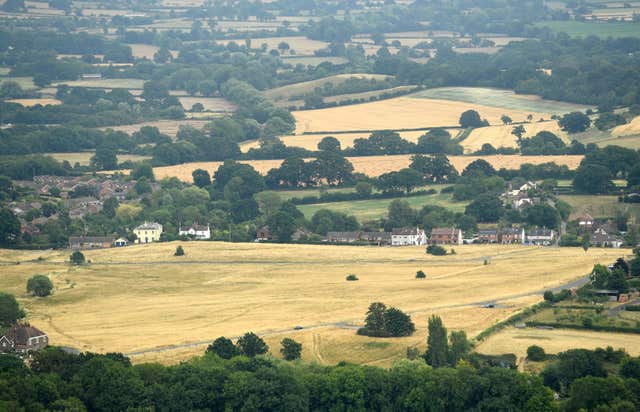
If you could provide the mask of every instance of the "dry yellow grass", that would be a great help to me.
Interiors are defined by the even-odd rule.
[[[134,352],[180,344],[176,352],[190,353],[188,345],[205,345],[219,335],[234,337],[251,330],[269,337],[270,343],[286,335],[301,339],[312,356],[329,363],[352,358],[359,362],[384,364],[403,355],[405,347],[424,343],[427,315],[440,313],[450,328],[462,328],[473,334],[540,298],[537,292],[581,277],[597,262],[608,262],[620,256],[621,250],[593,249],[586,256],[581,248],[545,248],[514,246],[456,246],[457,255],[442,257],[426,255],[422,247],[395,248],[195,242],[183,244],[187,256],[173,257],[177,242],[85,252],[89,265],[75,268],[67,265],[68,251],[0,251],[0,262],[3,266],[0,289],[15,294],[26,310],[30,321],[47,332],[53,344],[72,346],[82,350]],[[378,340],[354,336],[355,331],[344,326],[360,324],[371,301],[382,301],[412,313],[419,330],[412,338],[389,340],[388,348],[373,347],[366,353],[358,354],[361,345]],[[37,273],[49,275],[55,286],[54,295],[45,299],[31,298],[24,293],[27,279]],[[501,300],[507,307],[495,310],[478,308],[478,301]],[[357,282],[345,282],[347,273],[355,273],[361,279]],[[415,280],[416,270],[425,270],[428,279]],[[296,325],[305,326],[299,333],[290,330]],[[166,352],[167,358],[176,360],[177,355]],[[320,336],[315,348],[310,342]],[[148,352],[146,358],[160,355]],[[482,264],[489,257],[491,264]]]
[[[125,79],[115,78],[113,79],[80,80],[74,81],[64,81],[52,83],[53,88],[59,86],[57,85],[65,84],[71,87],[103,88],[110,89],[116,88],[131,89],[142,89],[145,81],[141,79]]]
[[[470,103],[436,99],[416,98],[406,96],[386,100],[347,106],[314,110],[298,111],[292,112],[297,122],[296,134],[307,132],[342,131],[397,129],[415,129],[428,127],[449,126],[456,126],[462,113],[467,110],[473,109],[479,112],[482,118],[486,118],[491,124],[501,124],[500,117],[504,114],[509,115],[515,122],[525,121],[529,112],[492,107]],[[549,117],[543,113],[532,113],[534,118]]]
[[[289,43],[290,49],[295,50],[295,55],[299,55],[304,56],[308,55],[313,56],[315,51],[327,47],[329,43],[321,41],[312,40],[302,36],[295,36],[291,37],[279,37],[257,38],[251,39],[251,48],[260,48],[262,44],[267,44],[268,50],[277,49],[281,42]],[[249,27],[254,28],[263,26],[268,28],[281,25],[281,23],[266,23],[245,22],[239,26],[244,29]],[[244,40],[219,40],[216,42],[225,45],[232,41],[240,45],[244,45]],[[220,27],[235,27],[241,22],[221,22]]]
[[[554,354],[570,349],[577,348],[593,349],[611,346],[615,348],[624,348],[630,354],[634,356],[640,355],[640,338],[637,334],[611,333],[564,329],[547,330],[532,328],[521,329],[509,328],[491,336],[477,346],[476,350],[481,353],[488,354],[495,354],[514,353],[521,362],[526,356],[526,349],[533,344],[543,347],[547,353]]]
[[[122,131],[129,134],[139,131],[142,127],[146,126],[157,127],[160,131],[162,133],[175,138],[181,126],[182,127],[193,127],[199,129],[203,128],[209,122],[205,120],[161,120],[159,121],[155,121],[139,123],[130,125],[115,126],[99,128],[102,130],[110,129],[118,131]]]
[[[640,116],[633,118],[629,123],[615,127],[612,131],[612,135],[617,137],[624,136],[640,135]]]
[[[370,74],[355,73],[351,74],[342,74],[331,76],[309,81],[296,83],[264,91],[266,96],[274,100],[288,99],[292,97],[312,92],[317,87],[322,88],[327,82],[336,85],[342,83],[351,78],[366,79],[372,79],[383,80],[390,76]]]
[[[539,164],[550,162],[554,162],[559,165],[566,165],[571,169],[577,169],[583,157],[579,155],[538,156],[498,155],[491,156],[449,156],[450,162],[458,171],[462,171],[469,164],[478,159],[484,159],[496,168],[517,169],[524,163]],[[389,156],[375,156],[349,157],[348,160],[354,165],[354,171],[373,177],[386,173],[408,167],[411,162],[411,155],[391,155]],[[196,169],[202,169],[214,172],[223,162],[194,162],[177,165],[153,168],[157,178],[174,177],[184,181],[192,182],[192,172]],[[240,162],[252,165],[259,173],[266,174],[269,170],[280,166],[283,160],[275,159],[273,160],[249,160]],[[254,146],[245,146],[246,151],[247,149]],[[249,145],[256,145],[254,141]]]
[[[59,105],[62,103],[60,100],[51,98],[42,98],[40,99],[15,99],[7,100],[7,102],[16,103],[21,105],[25,107],[30,107],[38,105],[46,106],[49,105]]]
[[[78,163],[81,165],[89,165],[91,157],[94,155],[94,152],[72,152],[70,153],[47,153],[46,155],[50,156],[59,161],[67,160],[71,165]],[[130,155],[124,154],[117,155],[118,162],[132,161],[136,162],[137,161],[147,160],[151,158],[150,156]]]
[[[204,111],[217,112],[232,112],[237,108],[234,104],[223,98],[192,97],[178,97],[181,104],[185,110],[190,110],[194,104],[201,103],[204,107]]]
[[[472,152],[480,149],[483,144],[488,143],[492,144],[495,148],[504,147],[518,147],[516,137],[511,133],[515,126],[513,125],[498,125],[474,129],[466,139],[461,143],[467,152]],[[523,125],[526,131],[524,137],[531,137],[541,131],[548,131],[555,134],[567,144],[569,144],[570,140],[566,132],[562,131],[556,121],[545,121],[525,124]]]

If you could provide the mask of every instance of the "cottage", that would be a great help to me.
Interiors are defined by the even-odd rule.
[[[155,242],[160,240],[160,237],[163,232],[163,227],[161,224],[154,222],[145,222],[145,223],[135,228],[133,231],[137,238],[136,239],[135,243],[150,243]]]
[[[524,228],[506,228],[502,229],[500,239],[500,243],[505,244],[521,244],[525,242],[525,233]]]
[[[262,226],[257,230],[256,235],[255,241],[257,242],[264,241],[277,241],[277,236],[273,235],[270,231],[270,230],[269,226]]]
[[[580,217],[578,221],[578,223],[580,230],[590,230],[594,227],[595,222],[594,218],[590,215],[585,213],[585,214]]]
[[[107,248],[111,247],[114,241],[114,237],[104,236],[69,236],[69,249],[90,249]]]
[[[195,223],[190,226],[179,226],[179,236],[187,236],[193,238],[197,240],[208,240],[211,238],[211,234],[209,225],[206,226]]]
[[[48,336],[43,332],[27,323],[23,324],[18,323],[11,327],[4,335],[0,337],[0,352],[13,352],[26,353],[32,351],[42,350],[48,346]]]
[[[291,237],[293,241],[299,241],[306,238],[310,237],[313,233],[304,228],[298,228],[292,235],[292,237]]]
[[[479,243],[498,243],[499,239],[499,230],[496,228],[490,228],[488,229],[483,229],[479,230],[477,239]]]
[[[427,237],[425,231],[421,229],[416,227],[417,228],[403,228],[393,229],[391,235],[391,246],[424,246],[427,242]]]
[[[530,230],[526,233],[526,243],[533,245],[539,245],[548,246],[553,243],[555,238],[555,234],[554,230],[544,228],[540,229],[536,229]]]
[[[332,243],[363,243],[379,245],[387,245],[391,243],[391,233],[385,232],[328,232],[325,241]]]
[[[623,239],[617,236],[608,234],[603,228],[598,228],[591,237],[590,240],[591,245],[596,247],[611,248],[620,248],[624,243]]]
[[[463,240],[462,235],[461,229],[453,228],[433,228],[429,240],[429,244],[450,244],[461,245]]]

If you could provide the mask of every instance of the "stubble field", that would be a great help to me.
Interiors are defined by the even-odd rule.
[[[395,248],[190,242],[183,245],[187,256],[173,257],[177,243],[153,244],[85,252],[90,265],[72,268],[66,263],[69,251],[0,251],[0,262],[3,266],[0,289],[15,294],[27,311],[29,320],[49,334],[52,344],[70,346],[86,351],[123,351],[138,361],[156,360],[174,362],[204,350],[210,341],[221,335],[232,337],[251,331],[265,335],[277,354],[278,341],[287,335],[300,340],[305,344],[304,358],[324,363],[334,363],[343,359],[366,363],[386,364],[403,356],[407,346],[424,346],[427,315],[434,313],[441,314],[450,329],[462,329],[474,334],[539,299],[542,291],[582,277],[597,262],[609,262],[620,256],[623,251],[608,249],[591,249],[587,255],[579,248],[545,248],[514,246],[459,246],[456,255],[441,257],[426,255],[422,247]],[[414,337],[404,339],[374,339],[355,336],[354,328],[360,325],[369,303],[382,300],[412,314],[418,330]],[[35,273],[48,275],[55,284],[54,294],[44,300],[25,295],[26,280]],[[481,308],[483,302],[496,300],[502,304],[494,310]],[[347,282],[344,277],[352,272],[361,279],[356,282]],[[424,270],[428,279],[415,280],[416,270]],[[296,325],[304,327],[300,332],[293,329]]]

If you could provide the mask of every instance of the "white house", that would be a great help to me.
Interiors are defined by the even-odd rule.
[[[427,244],[427,237],[425,231],[419,228],[399,228],[392,230],[391,238],[391,242],[392,246],[421,246]]]
[[[207,240],[211,238],[211,234],[209,225],[205,226],[195,223],[190,226],[179,226],[179,236],[186,236],[195,238],[197,240]]]
[[[160,240],[160,237],[163,232],[163,227],[161,224],[154,222],[145,222],[144,224],[137,227],[133,231],[136,236],[135,243],[150,243],[155,242]]]
[[[527,231],[526,234],[527,243],[531,245],[541,245],[548,246],[553,243],[555,238],[555,234],[554,230],[544,228],[542,229],[535,229]]]

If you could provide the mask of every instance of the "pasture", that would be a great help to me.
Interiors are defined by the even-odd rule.
[[[85,166],[90,164],[91,157],[94,155],[94,152],[72,152],[68,153],[46,153],[46,155],[50,156],[59,161],[68,161],[72,165],[78,162],[81,166]],[[131,161],[135,162],[140,161],[147,160],[151,158],[150,156],[145,156],[125,154],[118,154],[117,157],[119,163],[127,161]]]
[[[102,130],[110,129],[124,132],[130,134],[137,132],[144,126],[156,127],[160,132],[169,136],[175,138],[181,127],[191,127],[200,129],[210,122],[203,120],[160,120],[158,121],[154,121],[139,123],[129,125],[113,126],[99,128]]]
[[[576,218],[587,213],[596,218],[614,217],[619,213],[627,213],[640,219],[640,204],[635,204],[618,202],[618,196],[594,195],[560,195],[559,199],[569,203],[572,207],[572,211],[571,218]]]
[[[518,148],[516,136],[511,133],[515,126],[513,125],[497,125],[473,129],[467,138],[461,142],[466,152],[473,152],[481,148],[483,144],[488,143],[496,148],[503,147],[507,147]],[[546,121],[544,122],[537,122],[522,124],[526,131],[523,137],[528,138],[532,137],[542,131],[548,131],[554,134],[564,141],[565,144],[570,144],[570,139],[566,132],[563,132],[556,121]]]
[[[384,363],[403,357],[406,347],[425,344],[427,315],[434,313],[442,315],[449,329],[462,329],[474,334],[541,298],[542,291],[582,277],[596,262],[609,262],[620,256],[621,250],[594,249],[585,254],[581,248],[546,248],[515,246],[456,246],[457,255],[438,257],[425,254],[422,247],[395,248],[204,242],[183,243],[186,256],[173,257],[177,242],[88,251],[84,253],[91,264],[74,268],[67,264],[69,251],[0,251],[0,262],[3,266],[0,289],[15,294],[26,310],[29,321],[48,333],[52,344],[70,346],[86,351],[110,352],[121,351],[142,362],[153,356],[166,361],[179,361],[172,353],[188,352],[196,348],[201,352],[217,336],[235,337],[249,330],[272,337],[270,343],[288,335],[305,343],[305,357],[325,364],[344,359],[365,363]],[[417,327],[415,337],[393,340],[356,337],[354,327],[361,324],[368,305],[374,301],[382,301],[412,314]],[[54,294],[45,300],[25,295],[26,280],[37,273],[49,275],[55,286]],[[482,302],[496,300],[506,303],[502,309],[482,309]],[[359,282],[347,282],[344,277],[351,272],[359,276]],[[415,280],[416,270],[424,270],[428,279]],[[297,324],[305,328],[299,332],[293,329]]]
[[[141,79],[125,78],[115,78],[111,79],[93,79],[70,81],[61,81],[52,83],[52,87],[57,87],[58,85],[65,84],[71,87],[101,88],[108,89],[142,89],[145,81]]]
[[[30,90],[36,89],[37,87],[34,83],[32,77],[0,77],[0,84],[2,84],[2,82],[11,81],[18,83],[23,89]]]
[[[315,110],[293,111],[297,123],[296,134],[343,131],[417,129],[432,127],[456,127],[459,123],[460,116],[464,111],[472,109],[478,111],[481,117],[487,119],[490,124],[501,124],[501,116],[505,114],[509,116],[516,122],[525,121],[528,115],[532,114],[535,119],[550,117],[548,113],[499,108],[481,104],[447,100],[432,99],[419,97],[422,92],[416,94],[379,101],[340,107],[335,107]]]
[[[563,32],[572,37],[587,37],[591,35],[598,36],[603,38],[610,37],[616,38],[627,37],[640,37],[640,23],[622,22],[589,22],[567,21],[546,21],[535,24],[541,27],[547,27],[556,32]]]
[[[554,162],[559,165],[566,165],[571,169],[577,169],[583,157],[579,155],[537,156],[497,155],[490,156],[449,156],[450,163],[460,172],[470,163],[481,158],[487,161],[495,168],[518,169],[523,163],[540,164],[550,162]],[[399,170],[410,165],[412,155],[390,155],[388,156],[374,156],[352,157],[346,158],[353,164],[355,172],[363,173],[369,176],[376,177],[381,174]],[[154,172],[157,178],[171,177],[175,176],[180,180],[192,182],[192,172],[197,169],[204,169],[213,173],[223,162],[193,162],[178,165],[158,167],[154,168]],[[252,165],[260,174],[266,174],[269,170],[280,166],[283,160],[275,159],[273,160],[249,160],[240,162]]]
[[[51,105],[58,105],[62,103],[60,100],[51,98],[42,98],[40,99],[34,98],[32,99],[15,99],[7,100],[7,102],[16,103],[22,105],[20,106],[29,107],[40,105],[44,106]]]
[[[327,47],[329,43],[322,41],[312,40],[302,36],[294,36],[292,37],[251,38],[251,48],[258,49],[264,44],[266,44],[268,50],[278,49],[278,45],[283,42],[289,44],[291,50],[295,50],[295,56],[314,56],[314,52]],[[231,42],[234,42],[240,45],[244,45],[244,40],[217,40],[217,43],[225,45]],[[266,23],[269,27],[273,27],[273,23]],[[233,22],[220,22],[223,24],[230,24]],[[285,56],[290,54],[290,51],[284,53]],[[245,23],[245,25],[253,23]]]
[[[234,104],[223,98],[201,97],[178,97],[178,99],[185,110],[191,110],[192,106],[197,103],[201,103],[204,107],[204,110],[208,112],[231,112],[235,111],[236,107]]]
[[[322,88],[328,83],[334,86],[341,84],[351,78],[385,80],[388,76],[383,75],[367,74],[353,73],[355,74],[341,74],[304,82],[295,83],[279,87],[265,91],[265,96],[274,100],[288,100],[295,96],[299,96],[313,92],[315,88]]]

